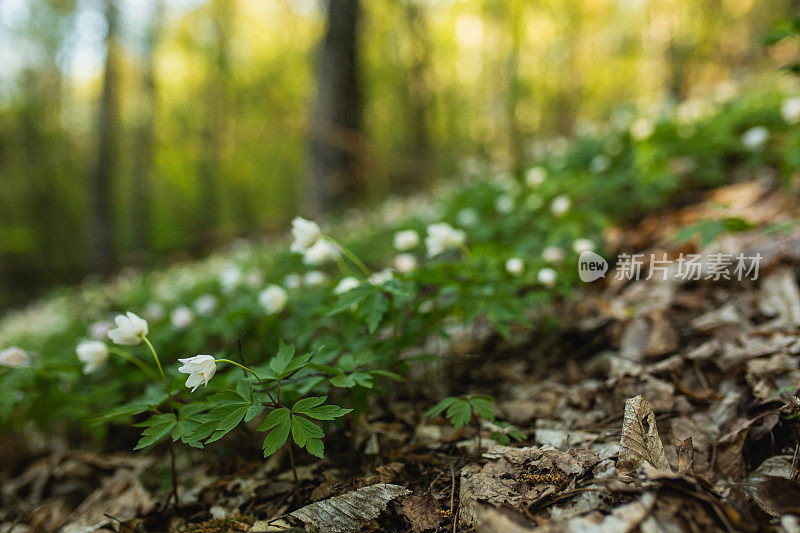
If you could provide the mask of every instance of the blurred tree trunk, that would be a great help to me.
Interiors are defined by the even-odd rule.
[[[214,33],[211,51],[211,59],[206,82],[206,104],[202,140],[203,151],[199,170],[200,186],[199,232],[202,237],[210,237],[217,226],[220,215],[219,179],[222,168],[222,156],[226,125],[226,112],[228,97],[228,85],[230,73],[230,45],[233,16],[233,2],[229,0],[212,0],[211,4]]]
[[[359,174],[358,161],[361,154],[361,98],[358,75],[357,40],[359,12],[359,0],[327,0],[327,27],[320,47],[317,69],[317,95],[310,126],[309,167],[309,181],[312,188],[309,207],[315,212],[320,212],[333,206],[351,201],[363,187]]]
[[[408,73],[406,87],[409,111],[408,115],[410,136],[410,149],[415,165],[411,170],[409,184],[415,189],[427,183],[432,169],[432,143],[429,129],[428,120],[431,98],[431,94],[427,79],[429,70],[430,56],[430,45],[428,27],[423,8],[415,0],[411,0],[405,3],[405,12],[410,36],[413,42],[411,63]]]
[[[118,13],[114,0],[105,0],[104,4],[107,27],[105,42],[106,48],[106,60],[97,126],[97,143],[96,163],[91,183],[92,219],[90,226],[92,249],[92,267],[95,272],[108,273],[113,265],[112,250],[112,198],[111,191],[116,157],[115,151],[117,112],[117,95]]]
[[[524,161],[524,141],[517,115],[517,108],[522,92],[522,81],[519,75],[519,64],[520,52],[524,36],[524,5],[520,3],[510,3],[507,18],[510,24],[511,36],[511,47],[507,65],[508,85],[506,99],[508,134],[509,138],[509,150],[511,170],[514,175],[520,178],[522,177]]]
[[[155,136],[154,126],[157,97],[155,75],[155,50],[159,37],[163,12],[163,0],[156,0],[146,38],[143,64],[141,110],[140,124],[137,129],[135,143],[136,147],[133,172],[132,209],[132,244],[135,251],[147,252],[150,247],[152,221],[151,217],[153,160],[154,156]]]

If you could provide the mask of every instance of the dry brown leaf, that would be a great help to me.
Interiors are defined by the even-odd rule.
[[[674,440],[678,462],[678,473],[693,473],[694,453],[694,449],[692,441],[692,437],[688,437],[682,441],[676,437]]]
[[[626,400],[617,468],[621,470],[634,470],[640,467],[645,461],[657,469],[669,469],[669,464],[659,436],[654,413],[642,396],[637,396]]]
[[[443,517],[441,508],[431,494],[423,496],[410,495],[402,500],[402,512],[411,522],[412,528],[415,533],[420,533],[425,530],[437,528]]]
[[[388,484],[376,484],[305,506],[288,514],[306,523],[315,526],[323,533],[342,533],[350,531],[357,531],[370,521],[378,516],[390,500],[411,493],[408,489],[398,485]]]

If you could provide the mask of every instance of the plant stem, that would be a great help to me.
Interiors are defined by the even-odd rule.
[[[274,405],[277,407],[279,406],[276,400],[272,396],[267,389],[266,385],[256,373],[251,369],[237,362],[227,359],[215,359],[215,362],[226,362],[232,364],[241,368],[252,374],[258,381]]]
[[[352,252],[347,248],[337,241],[329,237],[328,237],[342,252],[345,256],[359,268],[362,272],[368,278],[372,275],[372,271]]]
[[[176,458],[174,446],[174,441],[170,439],[169,442],[170,450],[171,466],[172,482],[172,486],[174,501],[175,508],[177,508],[179,503],[178,490],[177,474],[176,463]]]
[[[175,409],[173,405],[174,401],[170,389],[168,381],[161,365],[160,360],[154,347],[147,337],[143,337],[143,341],[147,344],[152,354],[162,378],[169,400],[169,406],[170,410],[175,416],[176,420],[178,420],[179,414]],[[170,439],[169,442],[170,449],[171,469],[173,490],[174,504],[176,510],[178,505],[178,493],[177,489],[178,483],[176,465],[174,446],[174,440]]]
[[[143,337],[143,340],[149,348],[153,356],[160,374],[162,378],[167,389],[169,395],[169,388],[167,379],[155,349],[152,344],[147,338],[148,337]]]
[[[290,463],[293,475],[295,487],[295,501],[299,506],[300,498],[300,491],[299,480],[296,469],[294,456],[293,451],[293,444],[290,438],[289,440],[288,453],[289,453]]]
[[[137,357],[122,350],[111,347],[108,352],[119,356],[138,367],[148,375],[151,379],[158,382],[160,378],[153,372],[151,368],[146,365],[142,360]]]

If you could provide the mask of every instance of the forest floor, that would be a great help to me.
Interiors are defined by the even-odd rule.
[[[2,502],[19,507],[24,520],[0,526],[0,532],[67,531],[286,531],[316,520],[322,531],[367,530],[389,531],[606,532],[629,531],[800,531],[800,490],[797,459],[800,370],[800,223],[797,206],[786,192],[759,180],[713,190],[701,202],[656,213],[632,226],[607,233],[607,249],[650,254],[698,253],[698,243],[674,244],[674,234],[682,228],[710,218],[737,217],[752,223],[755,229],[722,235],[701,251],[762,256],[757,280],[618,280],[613,269],[604,279],[582,286],[580,297],[546,310],[558,327],[515,330],[508,342],[480,327],[459,333],[447,342],[448,357],[439,364],[417,369],[373,410],[330,439],[328,456],[322,462],[298,461],[299,502],[285,450],[264,461],[258,448],[227,438],[215,456],[179,452],[180,503],[177,509],[164,499],[163,472],[169,452],[141,454],[64,450],[41,456],[2,482]],[[442,418],[422,419],[432,393],[438,387],[449,393],[487,393],[497,398],[498,415],[527,434],[527,441],[504,447],[489,439],[492,424],[454,429]]]

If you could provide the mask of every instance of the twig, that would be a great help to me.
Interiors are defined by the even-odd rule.
[[[450,506],[450,512],[452,517],[453,523],[453,533],[456,533],[457,523],[457,517],[458,509],[454,509],[455,481],[455,473],[453,464],[451,462],[450,467],[452,481],[451,483]]]

